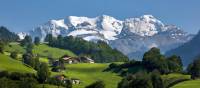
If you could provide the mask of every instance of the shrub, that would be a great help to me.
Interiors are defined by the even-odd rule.
[[[200,58],[199,58],[195,60],[189,65],[187,70],[189,71],[187,72],[191,74],[191,78],[194,79],[200,78]]]
[[[21,88],[38,88],[36,87],[37,81],[35,79],[31,78],[22,78],[20,83],[19,86]]]
[[[88,88],[105,88],[105,83],[103,81],[99,80],[100,81],[97,81],[85,87]]]
[[[11,52],[10,57],[14,59],[17,59],[18,54],[15,50],[14,52]]]
[[[9,76],[9,75],[8,71],[1,71],[0,74],[0,78]]]
[[[115,63],[111,63],[109,66],[110,70],[111,69],[118,67],[119,66]]]

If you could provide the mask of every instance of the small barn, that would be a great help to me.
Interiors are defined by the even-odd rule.
[[[75,64],[80,62],[77,58],[71,57],[67,55],[63,56],[62,59],[63,59],[65,63],[71,64]]]

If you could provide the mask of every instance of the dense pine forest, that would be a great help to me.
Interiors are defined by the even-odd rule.
[[[96,43],[92,42],[89,42],[84,40],[80,38],[70,36],[62,37],[61,35],[56,38],[49,34],[45,39],[46,42],[49,42],[48,45],[54,47],[65,49],[66,49],[70,50],[78,55],[82,55],[81,54],[90,56],[92,58],[96,61],[94,62],[123,62],[128,61],[128,57],[124,55],[124,54],[119,51],[115,49],[113,49],[106,43],[102,41],[97,41]]]

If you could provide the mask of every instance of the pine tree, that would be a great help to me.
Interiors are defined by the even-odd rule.
[[[44,41],[47,42],[51,42],[53,39],[53,35],[51,34],[47,34]]]
[[[50,74],[48,66],[46,63],[41,63],[40,67],[37,71],[37,76],[39,81],[42,83],[46,82],[47,80],[50,76]]]
[[[15,50],[14,52],[11,52],[10,57],[14,59],[17,59],[18,54]]]
[[[191,75],[191,78],[194,79],[200,78],[200,58],[197,59],[192,62],[194,63],[191,63],[188,67],[188,71]]]
[[[101,81],[97,81],[85,87],[88,88],[105,88],[105,83],[104,82],[100,80]]]
[[[22,58],[24,59],[22,60],[23,62],[24,63],[33,67],[34,67],[33,57],[32,54],[28,53],[24,53],[26,54],[23,54]]]
[[[29,35],[25,36],[25,38],[21,41],[21,45],[24,46],[26,46],[32,43],[32,39],[31,36],[27,36]]]
[[[156,69],[159,70],[160,73],[165,74],[163,73],[168,73],[169,72],[168,65],[167,60],[166,62],[165,56],[160,53],[160,49],[153,47],[155,48],[152,48],[144,54],[143,59],[143,61],[142,61],[145,65],[145,67],[149,70],[147,71],[152,71]]]
[[[35,45],[39,45],[40,43],[40,38],[39,37],[35,37],[34,42]]]
[[[4,53],[4,45],[3,41],[0,41],[0,53]]]

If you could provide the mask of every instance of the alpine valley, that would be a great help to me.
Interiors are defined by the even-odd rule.
[[[52,34],[55,38],[59,35],[66,36],[71,36],[83,38],[84,40],[91,41],[95,42],[100,40],[103,41],[107,42],[112,48],[115,48],[123,53],[128,56],[129,56],[130,59],[134,59],[139,60],[146,51],[153,47],[157,47],[160,48],[161,52],[164,53],[169,50],[176,48],[190,40],[194,35],[185,32],[178,27],[174,25],[171,25],[165,24],[151,15],[144,15],[140,17],[136,18],[129,18],[122,21],[110,16],[104,15],[93,18],[85,17],[70,16],[66,18],[57,20],[51,20],[43,24],[36,27],[28,33],[23,33],[25,32],[18,33],[18,36],[22,39],[23,39],[25,35],[29,35],[33,37],[40,37],[42,42],[43,42],[47,34]]]

